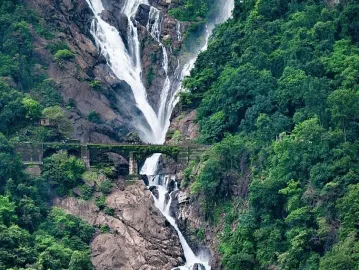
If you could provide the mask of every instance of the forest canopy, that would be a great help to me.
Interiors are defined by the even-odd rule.
[[[187,89],[181,96],[181,107],[186,110],[197,109],[200,129],[200,143],[215,144],[198,165],[194,164],[186,170],[186,184],[191,186],[192,193],[200,195],[207,219],[217,225],[218,213],[226,209],[224,221],[225,231],[221,237],[220,252],[223,258],[222,265],[227,270],[246,269],[355,269],[359,265],[358,216],[359,181],[358,177],[359,137],[359,1],[343,1],[335,6],[332,1],[270,0],[238,0],[231,20],[217,27],[209,43],[208,50],[200,54],[195,67],[184,83]],[[199,174],[192,174],[196,166],[200,166]]]

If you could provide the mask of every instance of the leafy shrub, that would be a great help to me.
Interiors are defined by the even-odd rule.
[[[109,233],[110,232],[110,228],[106,225],[101,224],[100,227],[101,234],[102,233]]]
[[[81,196],[83,199],[88,200],[91,198],[94,191],[93,187],[88,186],[90,185],[84,184],[80,187]]]
[[[47,49],[49,49],[51,53],[55,55],[58,51],[65,50],[70,51],[70,49],[66,43],[62,41],[56,41],[54,42],[53,42],[47,45]]]
[[[180,131],[179,130],[175,130],[173,134],[171,139],[172,139],[173,142],[178,144],[179,143],[180,143],[183,138],[183,137]]]
[[[114,216],[115,210],[112,208],[106,206],[104,209],[104,213],[111,216]]]
[[[106,179],[102,181],[100,185],[100,191],[105,194],[109,194],[111,191],[112,185],[111,181],[110,181],[107,179]]]
[[[95,111],[91,111],[87,117],[87,120],[91,122],[96,123],[98,124],[102,122],[101,116],[96,112]]]
[[[85,170],[85,166],[83,162],[79,159],[75,157],[68,155],[66,151],[61,151],[48,158],[44,159],[44,163],[43,167],[42,174],[57,191],[59,195],[63,196],[67,194],[70,190],[81,183],[81,177]]]
[[[101,85],[102,85],[101,81],[97,80],[92,81],[90,83],[90,87],[97,90],[101,89]]]
[[[104,196],[100,196],[102,197],[97,198],[95,203],[97,207],[101,210],[105,209],[106,205],[106,197]]]
[[[34,88],[32,89],[30,93],[32,97],[43,105],[43,106],[48,107],[59,105],[61,104],[62,100],[61,96],[58,92],[56,88],[55,82],[51,79],[46,79],[41,82]]]
[[[56,126],[56,131],[61,135],[65,137],[69,137],[72,131],[72,125],[71,121],[67,118],[63,109],[59,106],[55,106],[51,107],[48,107],[43,110],[43,116],[49,119],[50,123],[55,126]]]
[[[68,60],[72,59],[75,56],[70,50],[66,49],[61,49],[63,50],[59,50],[55,53],[54,57],[55,61]]]

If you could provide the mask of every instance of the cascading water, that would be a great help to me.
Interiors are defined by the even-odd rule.
[[[162,48],[163,58],[162,67],[165,72],[166,77],[161,91],[158,112],[156,113],[153,108],[148,102],[146,90],[142,82],[142,72],[140,52],[140,43],[138,38],[137,23],[133,18],[140,4],[149,4],[147,0],[126,0],[122,12],[127,16],[129,24],[128,39],[128,49],[127,49],[117,29],[113,27],[101,18],[101,13],[105,10],[101,0],[86,0],[94,14],[94,19],[91,26],[91,32],[96,42],[97,46],[105,57],[109,66],[113,72],[118,78],[127,82],[130,86],[136,101],[136,105],[142,112],[147,123],[138,124],[136,127],[142,140],[149,143],[154,143],[163,144],[165,141],[165,136],[169,127],[171,114],[178,101],[177,92],[181,90],[180,84],[174,91],[168,73],[168,55],[166,47],[161,43],[161,26],[163,21],[163,17],[158,9],[151,6],[148,23],[146,29]],[[169,201],[165,200],[168,192],[167,183],[168,177],[164,179],[160,176],[154,176],[158,170],[158,164],[161,154],[155,154],[147,159],[144,165],[141,169],[141,174],[145,174],[149,176],[150,180],[150,186],[156,186],[159,193],[158,199],[154,197],[156,207],[158,208],[178,233],[186,260],[186,265],[178,268],[183,269],[191,269],[196,263],[208,270],[210,269],[209,262],[210,258],[198,254],[194,254],[179,229],[174,218],[170,214],[169,208],[171,204],[172,198],[170,193]],[[215,24],[223,22],[229,18],[234,7],[234,0],[222,0],[224,4],[221,5],[222,9],[219,16],[215,22],[207,26],[206,41],[204,46],[198,52],[207,48],[207,43],[209,36],[213,29]],[[182,71],[180,71],[181,66],[179,62],[173,78],[180,82],[185,76],[189,75],[190,71],[193,67],[197,56],[196,55],[182,65]],[[176,30],[178,42],[182,40],[181,29],[181,24],[177,22]]]
[[[162,127],[164,127],[166,123],[166,114],[168,111],[167,103],[171,86],[171,82],[168,73],[168,54],[166,48],[160,40],[161,34],[161,27],[163,19],[161,17],[161,13],[157,8],[150,6],[150,10],[148,23],[146,28],[151,35],[159,44],[162,49],[163,59],[162,63],[162,67],[164,70],[166,77],[161,91],[159,108],[157,116],[159,120]],[[166,133],[163,132],[161,138],[164,141]],[[162,129],[166,132],[168,130]]]
[[[141,73],[142,71],[140,57],[140,46],[138,38],[137,28],[132,21],[131,18],[141,3],[147,3],[147,0],[127,0],[122,12],[128,17],[129,25],[129,34],[128,41],[130,50],[127,50],[121,37],[117,29],[106,22],[101,18],[101,13],[105,10],[101,0],[86,0],[93,12],[95,17],[92,23],[91,32],[95,40],[98,47],[106,59],[108,64],[113,72],[118,78],[127,82],[130,86],[133,92],[137,107],[141,110],[146,120],[148,125],[136,126],[139,130],[141,137],[145,142],[158,143],[162,143],[162,137],[163,129],[157,116],[151,105],[148,103],[146,90],[142,82]]]
[[[209,264],[210,258],[207,256],[201,254],[195,255],[181,232],[178,227],[175,219],[171,216],[170,211],[170,207],[172,200],[172,192],[177,191],[177,186],[170,194],[168,186],[170,180],[176,181],[168,175],[156,175],[158,168],[158,164],[161,154],[155,154],[148,158],[142,168],[140,173],[143,174],[148,175],[149,179],[149,186],[155,186],[158,192],[158,198],[154,197],[155,205],[161,212],[177,232],[183,249],[186,260],[186,264],[183,266],[175,268],[178,269],[187,270],[193,268],[195,264],[199,265],[203,267],[207,270],[211,269]],[[166,196],[169,192],[169,199],[167,200]]]

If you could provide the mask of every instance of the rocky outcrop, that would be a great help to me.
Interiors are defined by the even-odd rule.
[[[191,196],[188,190],[183,190],[172,193],[172,201],[170,209],[171,215],[175,217],[178,226],[181,231],[194,252],[197,254],[201,253],[204,254],[210,254],[211,260],[211,265],[212,269],[220,269],[220,257],[218,253],[218,246],[220,242],[218,236],[222,229],[221,225],[213,227],[204,218],[198,196]]]
[[[186,112],[174,114],[173,118],[171,119],[171,123],[169,129],[167,133],[167,138],[166,142],[170,144],[177,144],[190,143],[199,136],[199,127],[196,121],[196,109],[187,113]]]
[[[176,232],[155,207],[151,193],[141,181],[137,181],[127,185],[124,191],[117,190],[110,194],[106,201],[107,205],[115,211],[113,216],[107,215],[100,211],[95,204],[70,197],[68,198],[55,200],[55,205],[62,208],[68,212],[85,220],[89,223],[97,227],[108,227],[110,232],[97,234],[92,241],[91,246],[92,252],[91,259],[97,270],[114,270],[119,269],[124,270],[143,269],[162,270],[167,270],[183,264],[183,252]]]

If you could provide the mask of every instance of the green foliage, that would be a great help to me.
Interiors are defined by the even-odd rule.
[[[56,90],[56,86],[53,80],[49,79],[46,79],[40,83],[34,88],[30,91],[31,96],[41,104],[46,107],[57,106],[55,105],[60,105],[62,101],[62,99],[60,95]]]
[[[211,0],[181,0],[180,5],[176,8],[170,10],[169,13],[177,19],[181,21],[196,21],[205,19],[209,15],[210,7],[215,5],[215,1]]]
[[[23,166],[14,153],[12,145],[0,133],[0,157],[2,161],[0,165],[0,179],[1,183],[0,194],[0,269],[70,269],[72,265],[78,269],[93,269],[89,256],[90,250],[88,246],[94,232],[93,228],[76,217],[69,215],[58,209],[54,208],[49,212],[50,206],[50,199],[48,189],[48,182],[41,177],[37,178],[31,178],[23,172]]]
[[[12,223],[17,220],[17,217],[15,213],[15,204],[10,201],[8,197],[0,196],[0,223],[8,226]]]
[[[100,228],[101,233],[109,233],[110,232],[110,228],[106,225],[102,225],[101,223]]]
[[[58,136],[69,137],[72,131],[72,125],[71,121],[67,118],[63,109],[59,106],[55,106],[51,107],[48,107],[43,110],[43,116],[49,119],[50,123],[56,127],[56,130],[55,130],[58,134]]]
[[[175,130],[172,136],[171,140],[175,143],[179,144],[182,141],[183,137],[180,131],[179,130]]]
[[[146,77],[147,79],[148,85],[150,86],[152,85],[155,74],[154,75],[154,70],[153,66],[151,66],[148,72]]]
[[[7,134],[12,134],[16,130],[25,126],[39,119],[41,115],[41,110],[42,108],[39,103],[34,100],[28,96],[14,89],[12,89],[5,82],[0,79],[0,116],[2,120],[0,122],[0,132]]]
[[[5,76],[13,80],[21,91],[27,91],[36,86],[39,81],[43,80],[43,76],[38,68],[34,68],[36,65],[41,67],[39,62],[40,60],[34,52],[33,47],[34,35],[35,31],[32,29],[41,29],[40,34],[48,34],[49,32],[42,19],[33,11],[25,8],[23,3],[21,1],[3,0],[0,9],[0,20],[1,24],[0,29],[0,77]]]
[[[358,262],[358,184],[359,100],[358,96],[359,84],[359,57],[357,21],[359,6],[357,1],[345,1],[336,6],[328,6],[325,1],[254,0],[242,1],[235,2],[234,19],[217,27],[206,51],[201,53],[191,74],[183,83],[187,90],[181,94],[181,109],[197,109],[201,142],[214,144],[198,163],[190,165],[185,171],[185,182],[198,197],[206,218],[224,226],[220,247],[223,269],[356,269]],[[230,208],[225,207],[229,202]]]
[[[97,80],[92,81],[90,83],[90,87],[96,90],[102,89],[101,88],[101,81]]]
[[[54,55],[54,57],[55,61],[61,62],[59,61],[63,60],[69,60],[73,58],[74,58],[75,55],[68,49],[60,49],[62,50],[58,50]]]
[[[102,167],[100,171],[103,174],[107,177],[111,179],[115,179],[117,176],[116,168],[114,167]]]
[[[50,211],[50,201],[49,183],[42,177],[31,177],[24,172],[24,168],[12,145],[0,132],[0,269],[94,269],[89,258],[90,251],[89,242],[93,233],[93,228],[80,220],[57,210]],[[44,20],[26,6],[23,1],[13,0],[1,0],[0,6],[0,130],[13,141],[43,140],[49,138],[47,129],[35,126],[42,114],[42,108],[61,104],[62,100],[52,81],[46,79],[46,72],[37,53],[35,53],[33,44],[36,34],[46,38],[53,37]],[[61,120],[65,119],[63,110]]]
[[[97,198],[95,204],[96,202],[97,207],[101,210],[103,210],[106,206],[106,204],[105,200],[106,202],[106,197],[104,196],[99,197]]]
[[[47,49],[49,49],[51,53],[55,55],[58,51],[65,50],[69,51],[70,50],[68,46],[65,42],[61,41],[57,41],[53,42],[47,45]]]
[[[95,111],[91,111],[87,117],[87,120],[94,123],[98,123],[98,124],[102,122],[101,116],[96,112]]]
[[[88,185],[86,184],[82,184],[84,185],[80,186],[81,197],[86,200],[87,200],[91,199],[92,195],[93,195],[94,189]]]
[[[203,228],[199,228],[201,229],[198,229],[196,235],[198,240],[199,239],[201,241],[203,241],[205,238],[205,230]]]
[[[58,194],[63,196],[67,194],[70,190],[79,184],[81,180],[81,177],[85,170],[85,166],[81,160],[73,156],[69,156],[66,151],[61,151],[48,158],[44,159],[44,163],[42,171],[43,176],[47,179],[52,186],[56,188]]]
[[[111,181],[107,180],[109,179],[105,179],[101,182],[100,187],[100,191],[105,194],[109,194],[111,191],[112,185]]]
[[[42,107],[38,102],[34,100],[29,97],[24,97],[24,100],[23,98],[22,103],[26,111],[26,113],[25,117],[30,120],[37,119],[39,119],[42,115]]]
[[[104,209],[104,213],[107,215],[113,216],[115,211],[114,209],[106,206]]]

